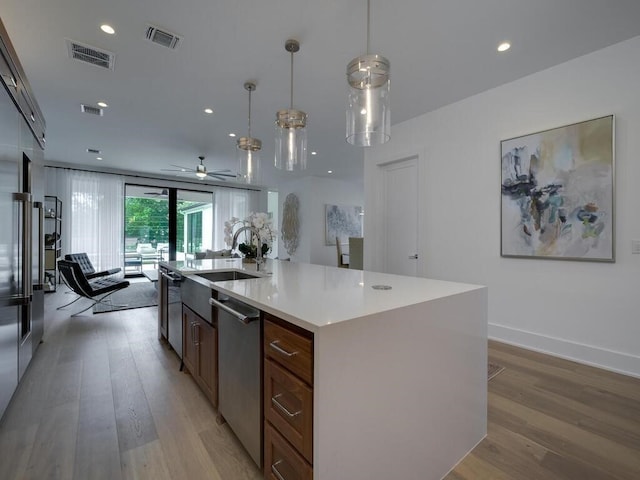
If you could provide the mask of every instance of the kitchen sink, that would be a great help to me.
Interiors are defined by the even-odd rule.
[[[195,275],[206,279],[213,282],[219,281],[234,280],[248,279],[255,278],[259,278],[258,276],[245,273],[246,272],[232,271],[228,271],[224,272],[219,272],[199,273]]]

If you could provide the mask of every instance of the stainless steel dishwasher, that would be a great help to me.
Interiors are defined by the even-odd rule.
[[[184,278],[177,272],[170,271],[164,267],[160,267],[160,280],[159,284],[160,292],[160,303],[159,310],[161,319],[160,323],[164,335],[180,359],[182,359],[182,314],[181,283]]]
[[[218,299],[210,298],[210,304],[217,310],[218,326],[218,389],[219,411],[258,466],[262,467],[262,447],[261,352],[259,310],[231,298],[220,295]]]

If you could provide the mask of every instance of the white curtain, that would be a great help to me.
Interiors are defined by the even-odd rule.
[[[229,220],[233,217],[244,219],[254,212],[258,204],[258,192],[254,191],[230,188],[220,187],[214,190],[213,239],[213,250],[227,249],[230,248],[224,241],[224,222]]]
[[[118,266],[123,267],[123,234],[124,182],[122,176],[55,168],[46,168],[46,182],[48,194],[57,196],[62,200],[63,212],[62,246],[64,254],[86,252],[97,271]]]

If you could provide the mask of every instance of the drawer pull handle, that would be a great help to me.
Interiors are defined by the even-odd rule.
[[[280,340],[275,340],[270,343],[270,347],[277,351],[278,352],[288,357],[291,357],[297,354],[299,353],[297,351],[291,352],[289,352],[285,350],[278,346]]]
[[[301,410],[300,410],[294,413],[290,412],[285,406],[280,403],[277,399],[281,397],[282,395],[283,394],[279,394],[271,398],[272,403],[275,405],[283,412],[289,417],[292,418],[298,415],[303,411]]]
[[[282,463],[282,460],[278,460],[278,461],[271,465],[271,470],[278,479],[279,480],[285,480],[276,467],[281,463]]]

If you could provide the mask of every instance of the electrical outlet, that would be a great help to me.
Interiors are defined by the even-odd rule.
[[[640,240],[634,240],[636,239],[632,240],[632,254],[640,254]]]

